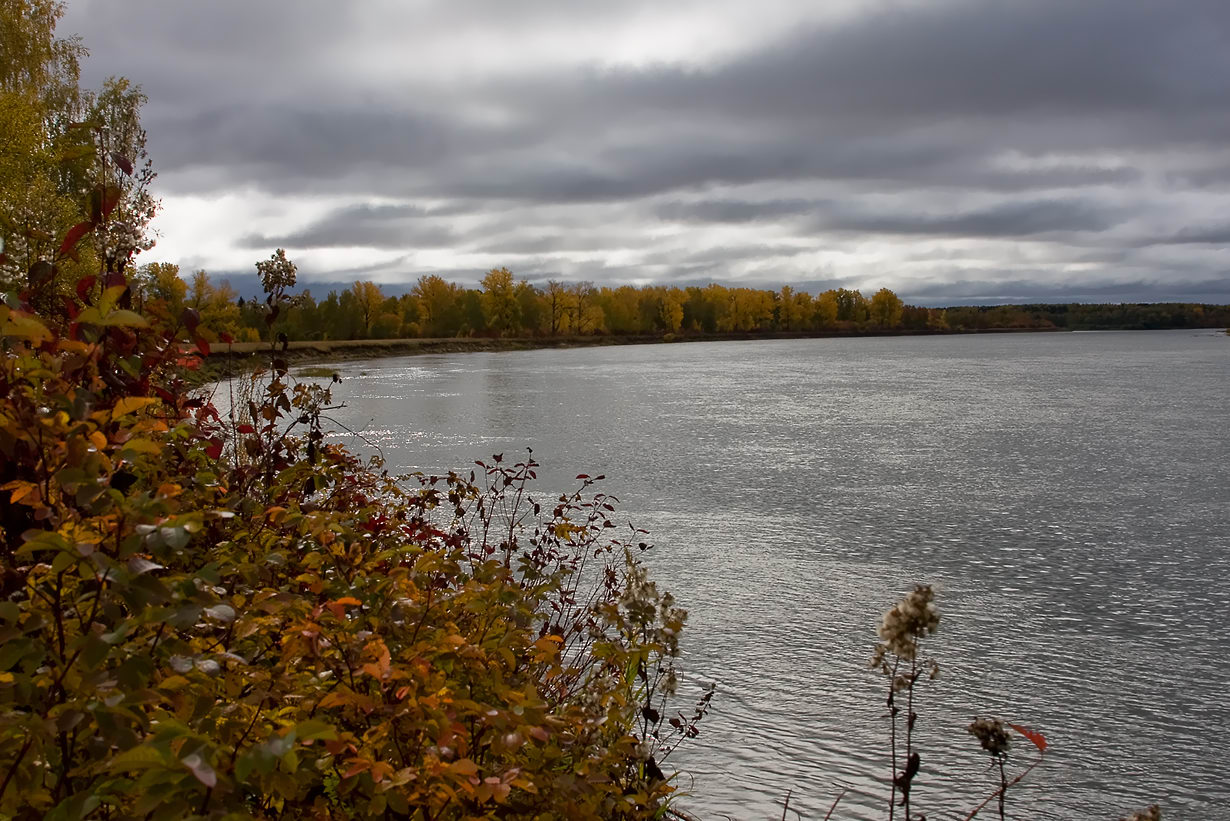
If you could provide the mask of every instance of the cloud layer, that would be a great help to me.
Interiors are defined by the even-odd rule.
[[[145,117],[165,208],[157,257],[221,272],[244,270],[275,246],[285,246],[311,280],[342,281],[361,276],[395,284],[433,271],[462,280],[497,264],[528,277],[623,282],[839,283],[864,289],[885,286],[924,304],[1001,299],[1227,300],[1230,170],[1230,11],[1224,0],[953,0],[828,4],[823,15],[803,16],[786,0],[662,4],[569,2],[332,4],[301,2],[179,4],[74,0],[61,30],[80,33],[90,48],[89,80],[120,73],[142,84],[150,98]]]

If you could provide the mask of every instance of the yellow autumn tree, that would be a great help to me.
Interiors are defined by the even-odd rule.
[[[870,304],[870,318],[873,323],[883,328],[895,328],[901,325],[904,306],[902,301],[894,292],[887,288],[882,288],[873,295]]]

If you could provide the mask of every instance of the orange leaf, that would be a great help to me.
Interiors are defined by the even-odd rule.
[[[348,605],[361,605],[360,601],[350,596],[346,596],[332,601],[325,605],[335,617],[340,620],[345,616],[345,607]]]
[[[1010,727],[1028,739],[1038,748],[1040,752],[1045,752],[1048,743],[1044,735],[1021,725],[1013,724],[1009,724]]]
[[[367,644],[364,651],[375,656],[375,660],[362,666],[363,672],[380,679],[387,679],[391,671],[391,655],[386,645],[379,638]]]
[[[479,771],[478,765],[469,758],[463,758],[449,765],[449,769],[454,773],[460,776],[465,777],[475,776]]]

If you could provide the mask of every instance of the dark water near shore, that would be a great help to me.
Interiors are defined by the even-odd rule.
[[[919,710],[923,766],[914,806],[932,818],[960,817],[994,786],[976,744],[963,729],[975,714],[993,715],[1041,729],[1053,744],[1045,764],[1020,786],[1017,818],[1110,819],[1157,800],[1174,819],[1230,818],[1226,705],[1230,664],[1230,337],[1184,331],[737,342],[431,356],[346,363],[338,419],[381,448],[392,469],[436,472],[501,451],[511,457],[532,446],[547,487],[563,487],[575,473],[605,473],[628,518],[654,535],[654,572],[690,612],[683,665],[692,686],[716,680],[719,694],[700,738],[669,762],[695,776],[683,806],[705,817],[779,818],[786,793],[802,818],[821,818],[841,788],[849,789],[834,818],[881,818],[888,756],[882,685],[867,668],[878,616],[915,582],[935,583],[944,620],[931,648],[943,677],[923,689]],[[1017,762],[1030,760],[1024,739],[1015,740]]]

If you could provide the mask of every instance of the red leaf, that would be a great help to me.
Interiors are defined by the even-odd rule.
[[[131,161],[126,157],[118,152],[112,152],[111,157],[118,167],[128,176],[132,176],[134,170]]]
[[[95,285],[97,281],[97,277],[90,275],[79,279],[76,285],[76,292],[79,299],[84,302]]]
[[[196,348],[205,356],[210,355],[210,346],[208,341],[201,337],[195,339]]]
[[[81,239],[83,237],[94,228],[94,223],[87,220],[74,225],[66,234],[59,251],[59,255],[65,255],[72,251]]]
[[[119,188],[114,186],[107,186],[102,190],[101,203],[101,213],[104,218],[108,216],[112,212],[119,202],[121,197],[121,192]]]
[[[1042,752],[1046,750],[1048,743],[1044,735],[1021,725],[1013,724],[1009,724],[1010,727],[1028,739]]]
[[[222,441],[219,438],[215,437],[207,441],[209,442],[205,450],[207,456],[211,459],[216,460],[220,458],[222,453],[223,445]]]
[[[250,424],[245,423],[237,426],[236,431],[242,434],[251,434],[255,433],[255,428]]]
[[[200,314],[196,309],[189,307],[185,307],[181,312],[180,317],[180,321],[190,332],[194,333],[200,322]]]
[[[219,336],[220,341],[226,344],[230,344],[234,342],[233,338],[229,333],[221,332]]]

